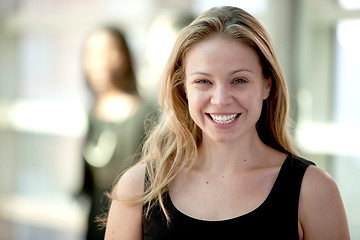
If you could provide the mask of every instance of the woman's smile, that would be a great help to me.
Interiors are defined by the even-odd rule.
[[[240,113],[224,114],[210,113],[206,113],[209,117],[211,121],[218,124],[225,125],[232,123],[242,114]]]

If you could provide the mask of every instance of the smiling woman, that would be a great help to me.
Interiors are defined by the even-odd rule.
[[[162,81],[160,97],[163,117],[148,137],[144,147],[142,161],[127,171],[120,179],[113,191],[113,199],[109,213],[105,239],[231,239],[240,234],[244,239],[349,239],[347,220],[340,194],[335,183],[328,174],[309,161],[299,157],[287,129],[288,100],[286,82],[266,31],[256,19],[241,9],[233,7],[212,8],[198,17],[180,33],[167,64]]]
[[[255,51],[245,44],[221,34],[214,34],[196,45],[188,52],[184,62],[185,72],[185,88],[187,95],[190,115],[196,124],[202,130],[203,138],[209,137],[216,139],[216,136],[222,136],[227,133],[232,142],[240,139],[244,133],[256,134],[255,127],[261,113],[263,101],[268,98],[271,87],[271,80],[263,78],[262,69],[258,56]]]

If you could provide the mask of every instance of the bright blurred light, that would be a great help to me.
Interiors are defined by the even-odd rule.
[[[14,221],[18,223],[29,224],[45,228],[54,229],[67,232],[69,231],[82,233],[86,230],[87,211],[86,207],[79,204],[70,197],[62,196],[51,197],[31,198],[19,195],[13,195],[11,196],[0,196],[0,217],[12,222]]]
[[[84,136],[87,129],[87,117],[83,108],[72,103],[49,101],[17,101],[17,102],[9,104],[2,102],[0,105],[2,110],[3,116],[0,127],[13,129],[16,131],[45,134],[56,135],[80,137]]]
[[[155,18],[155,19],[151,25],[149,30],[147,43],[148,45],[146,53],[146,57],[149,62],[156,65],[160,68],[163,68],[169,56],[178,33],[173,29],[171,16],[167,14],[162,14]]]
[[[301,123],[297,128],[296,139],[301,149],[302,150],[308,153],[315,154],[329,154],[337,156],[360,156],[360,151],[358,138],[360,134],[360,124],[340,124],[312,123]]]
[[[358,0],[338,0],[339,4],[345,9],[349,10],[353,10],[360,9],[360,1]]]
[[[359,57],[360,53],[360,32],[358,31],[360,28],[360,20],[344,20],[337,23],[336,34],[336,57],[337,55],[336,64],[334,94],[335,103],[334,116],[334,120],[337,122],[347,122],[360,124],[360,113],[356,110],[360,109],[360,101],[358,101],[358,95],[360,87],[360,77],[359,73],[360,65]]]
[[[337,28],[336,37],[340,45],[345,49],[351,50],[349,51],[353,56],[357,55],[357,57],[359,56],[360,52],[360,30],[359,32],[360,26],[360,19],[357,19],[353,20],[344,20],[340,21],[337,25]],[[360,67],[360,62],[356,61],[359,65]],[[360,8],[360,1],[358,1],[359,5]]]

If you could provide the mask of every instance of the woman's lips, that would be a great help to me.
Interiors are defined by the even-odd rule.
[[[233,122],[242,114],[240,113],[222,114],[208,113],[207,114],[213,122],[220,124],[224,124],[223,125],[232,123]]]

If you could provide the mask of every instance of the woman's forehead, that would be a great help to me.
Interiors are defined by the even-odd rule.
[[[254,71],[261,67],[260,64],[259,57],[255,51],[245,43],[228,37],[218,35],[213,37],[205,39],[199,42],[190,49],[186,55],[184,61],[185,70],[187,74],[192,74],[195,72],[210,72],[219,67],[225,68],[232,72],[238,70],[239,68]]]

